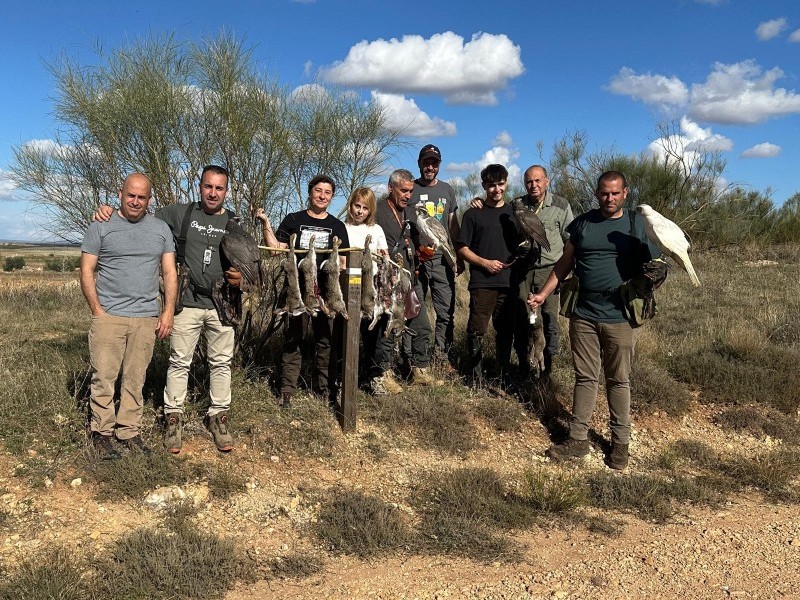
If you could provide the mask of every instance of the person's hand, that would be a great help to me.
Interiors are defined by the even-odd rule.
[[[534,294],[530,293],[528,297],[527,303],[531,309],[535,310],[544,303],[545,298],[540,294]]]
[[[506,268],[506,264],[501,261],[497,260],[484,260],[483,266],[490,274],[495,274]]]
[[[427,262],[432,259],[435,253],[435,250],[433,246],[424,246],[422,245],[417,248],[417,255],[421,263]]]
[[[169,336],[172,330],[174,322],[174,314],[170,311],[165,311],[159,316],[156,327],[156,334],[158,339],[164,339]]]
[[[271,228],[271,225],[268,216],[263,208],[259,208],[255,214],[255,219],[262,221],[262,227]]]
[[[114,210],[111,206],[104,204],[100,204],[91,217],[91,221],[96,221],[105,222],[109,221]]]
[[[480,209],[483,207],[483,203],[482,199],[478,197],[474,197],[472,201],[470,203],[470,208],[473,208]]]
[[[229,286],[239,288],[241,285],[242,279],[242,275],[240,271],[233,267],[231,267],[224,273],[226,281]]]
[[[454,272],[455,276],[458,276],[462,274],[465,270],[465,263],[463,259],[459,256],[456,260],[455,268]]]

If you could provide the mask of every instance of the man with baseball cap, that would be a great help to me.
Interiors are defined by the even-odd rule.
[[[434,333],[434,357],[447,364],[448,353],[452,345],[455,304],[455,277],[464,271],[463,260],[459,257],[454,271],[448,264],[439,248],[430,256],[430,248],[420,247],[418,251],[423,262],[420,268],[420,279],[425,297],[430,293],[436,317]],[[438,179],[438,174],[441,162],[441,153],[438,147],[432,144],[427,144],[420,150],[418,161],[420,176],[414,183],[414,188],[406,213],[409,220],[416,221],[416,208],[419,204],[425,208],[429,216],[437,218],[449,233],[453,245],[459,237],[460,228],[456,215],[457,204],[454,191],[450,185]],[[422,243],[430,244],[434,241],[422,239]]]

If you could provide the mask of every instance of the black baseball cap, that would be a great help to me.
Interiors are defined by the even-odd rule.
[[[438,147],[432,144],[428,144],[421,149],[419,155],[418,161],[421,161],[427,158],[435,158],[441,162],[441,153]]]

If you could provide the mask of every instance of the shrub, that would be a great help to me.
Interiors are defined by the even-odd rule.
[[[16,270],[21,269],[25,266],[26,262],[24,258],[17,256],[12,257],[6,257],[4,261],[3,271],[10,272]]]
[[[80,257],[69,257],[66,256],[62,257],[55,257],[46,259],[44,265],[45,270],[59,272],[70,272],[80,267]]]
[[[55,548],[41,554],[27,557],[13,573],[4,578],[4,582],[0,587],[0,600],[48,600],[52,599],[67,600],[89,600],[96,597],[92,592],[90,582],[83,576],[84,566],[81,560],[75,558],[71,552],[63,548]]]
[[[355,491],[337,490],[333,494],[331,499],[323,503],[315,533],[331,549],[335,551],[355,554],[363,558],[375,556],[390,550],[402,548],[411,537],[411,531],[400,511],[388,505],[381,499]]]

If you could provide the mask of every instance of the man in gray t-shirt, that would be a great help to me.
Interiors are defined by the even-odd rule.
[[[140,435],[143,411],[142,389],[154,346],[154,334],[163,339],[169,335],[172,329],[177,288],[177,279],[174,242],[169,228],[164,222],[146,214],[151,197],[151,183],[146,176],[135,172],[127,177],[120,192],[120,209],[112,214],[109,221],[91,223],[83,240],[80,269],[81,287],[92,314],[89,338],[91,372],[91,421],[92,441],[101,458],[108,459],[119,457],[112,441],[113,435],[129,448],[146,451]],[[158,307],[159,267],[164,280],[165,300],[160,316]],[[114,405],[114,389],[121,367],[122,373],[120,404],[116,412]]]

